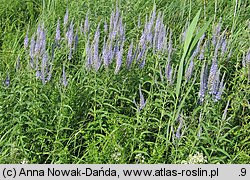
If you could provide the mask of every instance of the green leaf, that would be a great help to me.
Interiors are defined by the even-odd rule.
[[[210,24],[212,20],[212,18],[207,22],[206,23],[200,30],[194,38],[189,49],[188,55],[190,55],[190,53],[191,53],[193,49],[196,45],[201,37],[205,32]]]
[[[182,80],[183,72],[183,67],[184,61],[188,52],[192,39],[195,29],[197,25],[201,10],[199,10],[194,18],[191,23],[187,30],[186,36],[184,44],[183,53],[179,66],[177,78],[176,92],[177,100],[178,98],[180,93],[180,89]]]

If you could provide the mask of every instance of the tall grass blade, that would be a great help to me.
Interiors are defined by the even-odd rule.
[[[184,44],[183,53],[181,60],[179,64],[177,79],[176,89],[176,93],[177,99],[178,99],[180,92],[181,85],[183,73],[183,67],[184,61],[187,55],[192,39],[195,29],[197,25],[201,10],[199,10],[194,18],[191,23],[187,30],[186,36]]]

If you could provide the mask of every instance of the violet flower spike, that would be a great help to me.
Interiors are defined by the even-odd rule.
[[[80,27],[79,28],[81,36],[84,32],[83,22],[81,21]]]
[[[180,114],[177,120],[179,121],[179,125],[176,131],[176,135],[175,135],[177,139],[180,139],[181,137],[181,131],[183,124],[183,119],[181,115]]]
[[[68,31],[67,37],[68,41],[68,46],[69,48],[72,47],[74,32],[73,28],[74,29],[73,21],[72,20]]]
[[[108,31],[108,26],[106,20],[104,22],[104,32],[107,33]]]
[[[47,82],[51,80],[52,76],[52,64],[50,64],[50,68],[48,72],[48,75],[46,80]]]
[[[20,68],[20,55],[18,55],[15,68],[16,68],[16,70],[17,72]]]
[[[88,40],[86,44],[86,57],[87,59],[86,64],[86,68],[89,70],[91,67],[93,63],[92,60],[92,53],[93,55],[92,51],[92,47],[90,47],[89,37]]]
[[[220,68],[216,73],[214,81],[213,80],[212,84],[210,88],[210,92],[209,93],[213,95],[216,95],[218,91],[218,88],[220,81],[219,77],[220,73]]]
[[[24,48],[27,49],[28,48],[28,44],[29,40],[28,37],[28,33],[27,31],[24,41]]]
[[[62,76],[62,83],[65,88],[68,84],[67,77],[66,79],[65,65],[63,65]]]
[[[246,55],[245,60],[247,65],[250,66],[250,49],[249,49]]]
[[[117,54],[116,66],[115,70],[115,74],[117,74],[118,73],[120,69],[122,64],[122,60],[123,50],[124,43],[122,43],[120,49]]]
[[[9,87],[10,83],[10,77],[8,73],[4,82],[4,85],[7,87]]]
[[[137,27],[140,28],[141,26],[141,24],[140,13],[138,17]]]
[[[34,35],[33,35],[30,42],[30,50],[29,54],[32,59],[34,57],[35,43],[35,39]]]
[[[192,75],[194,67],[194,63],[193,58],[195,57],[192,56],[188,67],[186,71],[185,76],[186,80],[189,81]]]
[[[226,120],[228,108],[229,106],[230,100],[228,100],[228,101],[225,108],[222,116],[222,120]]]
[[[68,60],[71,60],[72,58],[72,47],[70,47],[69,50]]]
[[[199,56],[199,60],[204,60],[205,56],[204,57],[205,49],[205,44],[207,43],[204,43],[201,49]]]
[[[85,18],[84,27],[84,34],[87,35],[89,31],[89,24],[88,13],[87,13]]]
[[[44,53],[43,55],[41,67],[41,79],[43,84],[47,83],[46,82],[45,78],[46,74],[45,75],[45,70],[47,67],[48,56],[47,53]]]
[[[146,57],[147,56],[144,56],[140,64],[139,63],[139,67],[140,69],[144,68],[144,67],[146,63],[146,59],[145,61]]]
[[[104,38],[104,41],[102,51],[102,55],[103,61],[105,68],[108,68],[109,63],[109,59],[107,47],[108,42],[108,40],[106,44],[106,38]]]
[[[167,80],[169,84],[172,84],[173,80],[172,79],[172,69],[170,55],[169,53],[168,57],[168,61],[165,68],[165,75]]]
[[[130,68],[132,64],[133,57],[132,53],[133,49],[133,40],[130,45],[128,50],[127,57],[126,61],[127,69],[131,69]]]
[[[79,39],[77,31],[75,36],[74,43],[74,51],[78,50],[77,49]]]
[[[219,34],[221,30],[221,17],[220,20],[216,27],[215,27],[212,38],[212,43],[214,46],[215,47],[218,43],[219,45],[218,41],[219,43],[218,38]]]
[[[218,89],[215,95],[214,101],[216,102],[220,100],[221,98],[221,96],[225,87],[224,81],[225,75],[225,73],[224,73],[219,85]]]
[[[199,103],[203,103],[204,101],[206,90],[207,86],[206,88],[206,83],[207,77],[206,79],[207,73],[207,66],[205,62],[202,67],[200,78],[200,83],[199,98]]]
[[[44,52],[45,54],[46,46],[46,33],[44,29],[44,27],[43,25],[41,30],[40,33],[39,41],[36,43],[38,43],[37,47],[38,46],[36,50],[36,54],[39,54],[40,52],[41,56]]]
[[[143,95],[141,89],[141,85],[139,85],[139,90],[140,98],[139,111],[140,111],[145,107],[146,103]]]
[[[39,79],[41,78],[41,71],[37,69],[36,72],[36,78]]]
[[[242,62],[242,67],[244,67],[245,69],[246,65],[246,56],[243,55]]]
[[[221,54],[222,56],[226,53],[227,49],[227,42],[225,37],[223,37],[221,45]]]
[[[147,49],[140,64],[139,63],[139,68],[142,68],[140,69],[144,68],[144,67],[146,63],[146,58],[148,50],[149,49]]]
[[[171,55],[173,51],[172,40],[172,30],[170,30],[169,38],[168,49],[169,54]]]
[[[55,40],[58,45],[60,40],[61,39],[60,32],[60,20],[58,19],[56,30],[56,33]]]
[[[214,60],[213,58],[213,60],[210,70],[208,80],[208,84],[209,94],[213,94],[214,90],[213,92],[213,85],[215,82],[216,74],[218,70],[218,65],[215,58]]]
[[[94,52],[93,57],[95,68],[95,70],[98,71],[100,67],[101,63],[99,56],[99,52],[98,51],[99,47],[99,43],[100,31],[99,32],[100,23],[99,23],[94,36],[93,47],[93,54]]]
[[[64,27],[66,27],[68,22],[69,14],[68,9],[67,7],[66,12],[64,18]]]

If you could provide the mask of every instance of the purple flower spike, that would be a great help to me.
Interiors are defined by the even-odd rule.
[[[115,70],[115,74],[117,74],[119,71],[121,67],[122,63],[123,48],[124,44],[122,42],[120,49],[117,54],[116,66]]]
[[[79,39],[77,31],[75,36],[74,43],[74,51],[78,50],[77,49]]]
[[[144,57],[140,64],[139,63],[139,68],[143,69],[146,63],[146,62],[145,58],[146,60],[145,55]]]
[[[30,42],[30,53],[29,54],[32,59],[34,57],[35,43],[35,39],[34,35],[33,35]]]
[[[70,47],[69,50],[68,60],[71,60],[72,58],[72,47]]]
[[[199,60],[204,60],[205,56],[205,54],[204,56],[205,50],[206,42],[205,42],[202,47],[199,55]]]
[[[246,55],[245,60],[247,65],[250,66],[250,49],[249,49],[247,54]]]
[[[89,25],[88,14],[86,14],[84,25],[84,34],[87,35],[89,31]]]
[[[170,54],[169,53],[168,60],[168,61],[165,68],[165,75],[167,80],[169,84],[172,84],[173,83],[172,76],[172,70],[173,72],[171,64]]]
[[[179,125],[176,131],[176,135],[175,135],[177,139],[180,139],[181,137],[181,130],[183,126],[183,120],[182,115],[179,115],[177,120],[179,123]]]
[[[220,33],[221,29],[221,17],[220,20],[216,27],[215,27],[212,38],[212,43],[214,46],[215,47],[218,43],[219,45],[218,41],[218,37]]]
[[[36,78],[39,79],[41,78],[41,72],[42,71],[38,70],[36,72]]]
[[[141,22],[140,15],[139,13],[138,20],[138,22],[137,25],[139,29],[141,26]]]
[[[94,36],[93,47],[93,54],[94,52],[93,57],[95,68],[95,70],[98,71],[100,67],[101,63],[99,55],[99,50],[98,52],[99,46],[100,30],[99,31],[100,24],[101,23],[99,23]]]
[[[16,72],[17,71],[20,69],[20,56],[18,55],[15,68],[16,68]]]
[[[218,90],[218,86],[220,81],[219,82],[220,68],[216,73],[214,81],[213,80],[212,84],[210,88],[210,92],[209,93],[213,95],[217,95],[216,94]]]
[[[224,81],[225,73],[224,73],[219,85],[218,89],[215,95],[214,100],[216,102],[220,100],[221,98],[221,96],[225,87]]]
[[[139,85],[139,89],[140,99],[139,111],[140,111],[145,107],[146,103],[146,102],[142,93],[141,89],[141,85]]]
[[[80,31],[81,36],[84,32],[83,22],[81,21],[79,29]]]
[[[216,76],[218,69],[218,65],[215,58],[214,60],[213,58],[213,60],[210,70],[208,80],[208,84],[209,94],[213,94],[214,92],[214,88],[216,81]]]
[[[108,31],[108,26],[106,21],[105,19],[104,26],[104,32],[107,33]]]
[[[69,29],[67,33],[68,45],[69,48],[72,47],[74,32],[73,28],[74,29],[73,21],[72,20],[69,28]]]
[[[108,68],[109,64],[109,59],[107,47],[108,46],[106,42],[106,38],[104,38],[104,41],[102,51],[102,57],[105,68]]]
[[[46,82],[46,78],[45,80],[46,73],[45,75],[47,66],[48,57],[47,53],[44,53],[42,60],[41,69],[41,79],[43,84],[47,83]]]
[[[92,47],[90,47],[90,45],[89,38],[86,45],[86,55],[87,59],[86,64],[86,68],[89,70],[91,67],[93,62],[92,61]]]
[[[52,76],[52,64],[50,64],[50,68],[48,72],[48,75],[46,81],[47,79],[47,82],[51,80]]]
[[[62,76],[62,83],[65,88],[68,84],[67,77],[66,79],[65,65],[63,65]]]
[[[7,87],[9,87],[10,83],[10,77],[8,73],[4,82],[4,85]]]
[[[56,33],[55,40],[57,44],[58,44],[61,38],[60,33],[60,21],[59,18],[57,24]]]
[[[225,37],[223,37],[221,45],[221,55],[223,56],[227,50],[227,42]]]
[[[185,76],[186,80],[189,81],[191,77],[193,72],[194,66],[193,56],[192,56],[188,67],[186,71]]]
[[[172,51],[173,53],[172,39],[172,30],[170,30],[169,38],[168,51],[171,56]]]
[[[132,59],[133,61],[132,57],[133,58],[132,52],[133,54],[132,50],[133,52],[133,43],[132,41],[129,47],[126,61],[127,69],[131,69],[130,68],[132,64]]]
[[[24,41],[24,48],[27,49],[28,47],[28,40],[29,42],[28,37],[28,33],[27,31]]]
[[[42,27],[40,31],[39,37],[37,38],[35,50],[36,55],[38,54],[43,55],[41,54],[45,53],[46,47],[46,33],[44,27],[44,25],[42,25]]]
[[[203,103],[204,101],[206,91],[207,87],[207,67],[206,63],[204,63],[201,71],[200,79],[200,83],[199,98],[199,103]]]
[[[68,8],[67,8],[64,18],[64,25],[66,28],[68,21],[68,19],[69,15]]]

